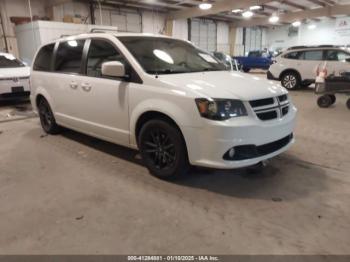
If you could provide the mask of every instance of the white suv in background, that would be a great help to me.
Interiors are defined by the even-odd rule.
[[[291,90],[301,87],[306,87],[315,82],[318,67],[323,61],[327,61],[327,66],[331,72],[336,71],[344,68],[344,64],[350,68],[350,53],[347,49],[335,46],[328,46],[309,47],[294,47],[290,48],[274,59],[274,63],[271,65],[267,74],[268,79],[272,79],[281,81],[282,86]]]
[[[293,131],[295,122],[296,110],[285,89],[264,79],[234,71],[226,71],[225,66],[209,54],[204,52],[187,42],[162,36],[135,34],[90,33],[61,39],[41,47],[35,57],[32,69],[31,80],[32,88],[31,99],[34,109],[38,111],[43,129],[48,133],[57,133],[62,126],[124,146],[140,150],[144,162],[153,175],[163,178],[173,178],[186,173],[190,164],[200,166],[229,169],[250,166],[284,152],[293,142]]]
[[[0,100],[6,99],[17,98],[28,98],[30,91],[29,79],[30,71],[30,67],[25,65],[24,63],[11,54],[5,53],[0,52]]]

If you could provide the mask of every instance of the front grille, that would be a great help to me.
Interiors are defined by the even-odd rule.
[[[250,159],[259,157],[270,154],[281,149],[282,148],[286,146],[291,142],[293,138],[293,134],[291,134],[279,140],[266,144],[258,146],[252,145],[243,145],[234,147],[234,152],[235,150],[234,156],[230,158],[228,153],[229,151],[224,154],[223,158],[224,160],[235,161]]]
[[[268,120],[275,119],[278,117],[277,111],[266,111],[268,112],[258,113],[257,114],[258,118],[264,121]]]
[[[288,114],[289,110],[289,103],[288,96],[289,95],[286,94],[275,97],[267,98],[256,100],[249,101],[249,103],[259,119],[263,121],[267,121],[276,119],[281,118]]]
[[[290,135],[274,142],[259,146],[257,146],[257,151],[260,156],[269,154],[274,152],[282,148],[288,144],[293,138],[293,134],[290,134]]]
[[[260,107],[270,105],[274,103],[274,99],[272,98],[265,98],[267,99],[263,99],[250,101],[250,105],[254,108],[255,107]]]

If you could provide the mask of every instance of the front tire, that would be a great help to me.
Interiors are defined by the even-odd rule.
[[[151,174],[159,178],[169,180],[175,179],[180,177],[186,175],[189,169],[189,164],[186,146],[180,130],[175,125],[171,124],[164,120],[159,119],[151,120],[143,125],[140,132],[138,142],[142,158],[144,162]]]
[[[250,68],[243,67],[243,71],[246,73],[248,73],[250,70]]]
[[[56,134],[60,132],[61,130],[60,126],[57,125],[56,121],[49,104],[46,99],[43,98],[39,101],[38,106],[38,111],[41,124],[42,127],[45,132],[49,134]]]
[[[298,74],[294,72],[287,72],[282,75],[281,81],[281,85],[287,89],[290,90],[296,90],[300,85],[300,80]]]

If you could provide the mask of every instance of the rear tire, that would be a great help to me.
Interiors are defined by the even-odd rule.
[[[56,134],[60,132],[61,131],[61,127],[57,125],[56,121],[49,104],[46,99],[43,98],[39,100],[38,107],[38,111],[41,124],[42,127],[45,132],[49,134]]]
[[[347,108],[350,110],[350,99],[348,99],[346,103]]]
[[[247,68],[243,67],[243,71],[246,73],[248,73],[250,70],[250,68]]]
[[[324,96],[320,96],[317,101],[318,106],[322,108],[327,108],[332,105],[332,99],[330,95],[322,95]]]
[[[290,90],[295,90],[300,87],[300,79],[298,74],[294,72],[290,71],[283,74],[281,78],[281,85],[287,89]]]
[[[186,145],[180,130],[174,125],[162,119],[155,119],[147,122],[141,128],[138,140],[139,147],[143,161],[151,174],[159,178],[167,180],[172,180],[186,175],[189,169],[189,164]]]

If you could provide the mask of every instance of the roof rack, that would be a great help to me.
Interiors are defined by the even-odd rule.
[[[330,48],[341,47],[338,45],[316,45],[314,46],[293,46],[288,48],[287,50],[301,49],[316,48],[328,48],[326,47]]]
[[[92,28],[89,33],[99,33],[114,32],[118,32],[118,30],[117,29],[105,28]]]

